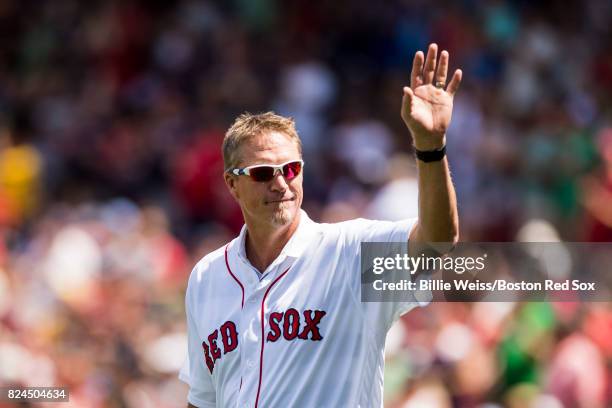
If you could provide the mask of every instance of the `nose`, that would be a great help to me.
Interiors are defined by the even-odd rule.
[[[288,189],[288,185],[282,173],[283,172],[279,170],[277,171],[276,171],[274,176],[270,183],[272,184],[270,186],[272,191],[284,192]]]

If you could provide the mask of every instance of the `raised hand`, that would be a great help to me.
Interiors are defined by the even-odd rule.
[[[447,51],[442,51],[439,61],[436,65],[437,55],[437,44],[430,44],[425,59],[423,52],[419,51],[415,54],[411,74],[410,87],[404,87],[401,111],[401,116],[412,134],[414,139],[415,147],[420,150],[432,150],[443,147],[445,140],[445,135],[451,121],[453,102],[453,98],[460,84],[463,72],[457,68],[450,81],[446,86],[449,61],[449,55]]]

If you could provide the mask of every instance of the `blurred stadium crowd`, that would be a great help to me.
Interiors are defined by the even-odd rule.
[[[204,254],[228,241],[242,225],[240,212],[223,186],[220,146],[224,131],[239,113],[271,110],[294,117],[305,148],[305,208],[316,221],[336,221],[357,217],[397,219],[416,215],[417,189],[410,137],[399,115],[402,85],[408,84],[412,55],[432,41],[451,52],[451,69],[462,67],[465,79],[456,99],[452,127],[447,137],[449,158],[459,199],[462,241],[612,241],[612,3],[606,0],[556,2],[552,1],[339,1],[328,2],[256,0],[206,1],[152,1],[0,0],[0,384],[70,386],[71,407],[185,407],[186,388],[175,378],[186,349],[183,298],[189,268]],[[387,407],[560,407],[603,408],[611,405],[612,319],[610,303],[588,304],[560,303],[484,303],[476,304],[436,304],[409,313],[389,334],[385,389]]]

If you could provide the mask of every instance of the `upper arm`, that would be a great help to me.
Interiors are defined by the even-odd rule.
[[[417,243],[421,239],[420,234],[420,230],[419,223],[418,220],[412,228],[409,234],[409,242],[412,244]]]
[[[364,256],[390,256],[397,253],[406,253],[409,239],[413,234],[417,220],[413,218],[396,222],[382,221],[356,220],[342,226],[345,244],[343,248],[342,259],[350,260],[348,264],[348,276],[351,287],[355,288],[357,299],[361,298],[364,284],[361,279],[362,268],[361,261],[361,242],[371,242],[386,243],[387,245],[372,247],[368,250],[376,250],[375,254],[371,253]],[[377,332],[383,339],[386,332],[393,322],[398,319],[400,315],[420,304],[410,293],[405,293],[405,296],[400,296],[389,298],[385,301],[367,302],[360,302],[366,318],[371,326],[377,328]],[[391,276],[391,271],[385,277],[388,281],[410,277],[410,271],[402,271],[402,276]]]
[[[409,240],[410,243],[409,248],[409,255],[412,257],[416,257],[424,254],[427,256],[438,256],[450,253],[456,245],[456,242],[427,242],[424,237],[422,229],[417,221],[410,233]]]

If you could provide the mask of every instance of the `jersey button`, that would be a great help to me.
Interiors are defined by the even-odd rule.
[[[246,363],[248,368],[251,369],[253,368],[254,364],[255,363],[251,360],[247,360]]]

